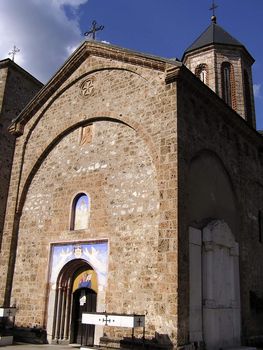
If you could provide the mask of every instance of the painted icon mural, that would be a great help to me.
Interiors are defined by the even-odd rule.
[[[91,274],[89,270],[87,273],[83,273],[78,284],[78,288],[91,288],[92,284],[91,285],[92,272]]]
[[[86,270],[78,275],[75,280],[73,289],[81,288],[80,283],[86,284],[86,287],[90,288],[97,292],[105,289],[107,280],[108,260],[108,241],[99,242],[71,244],[54,244],[51,249],[50,272],[50,282],[53,289],[56,289],[56,283],[59,273],[65,264],[74,259],[82,259],[88,262],[89,264],[94,270]]]
[[[74,230],[85,229],[88,227],[90,211],[90,202],[89,197],[85,194],[83,193],[78,195],[75,199],[73,203],[73,214],[72,212],[73,218],[73,227],[72,227]]]
[[[91,289],[97,293],[98,291],[98,286],[96,272],[93,270],[86,270],[86,271],[79,273],[76,277],[73,284],[73,292],[78,289],[83,288],[89,288]]]

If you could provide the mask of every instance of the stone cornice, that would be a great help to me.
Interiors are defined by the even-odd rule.
[[[10,133],[17,137],[21,136],[23,133],[24,126],[19,122],[13,122],[8,129]]]
[[[169,84],[179,80],[181,77],[181,67],[169,67],[166,71],[166,75],[165,80],[166,84]]]

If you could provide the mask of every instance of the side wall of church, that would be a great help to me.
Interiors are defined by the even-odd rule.
[[[0,237],[0,247],[1,245],[4,221],[8,191],[8,188],[10,179],[13,155],[15,144],[15,137],[8,132],[8,128],[12,121],[36,93],[40,89],[41,84],[28,74],[19,68],[9,60],[0,62],[0,150],[1,148],[0,157]]]
[[[15,301],[19,309],[16,320],[19,325],[46,327],[49,255],[51,243],[74,242],[106,239],[109,243],[108,281],[105,297],[105,309],[110,312],[146,314],[146,336],[154,336],[155,332],[168,335],[171,340],[176,343],[177,329],[177,195],[176,187],[177,169],[176,122],[176,84],[166,84],[164,72],[109,59],[90,56],[62,85],[59,89],[31,119],[27,124],[23,135],[18,138],[15,154],[5,227],[2,254],[3,261],[8,265],[10,247],[18,238],[18,244],[11,302]],[[86,192],[90,195],[91,209],[89,226],[86,230],[74,231],[69,230],[71,202],[78,192]],[[10,288],[11,282],[6,268],[2,271],[1,288],[1,300],[5,287]],[[82,125],[90,128],[92,137],[83,145],[80,138]],[[16,206],[21,215],[19,227],[11,240]],[[106,330],[109,335],[120,336],[120,330],[112,328]],[[19,193],[18,203],[14,203],[18,189]]]
[[[183,325],[180,343],[188,343],[188,313],[187,309],[189,294],[182,291],[189,291],[189,265],[184,263],[189,258],[188,237],[189,225],[201,229],[214,219],[223,219],[230,227],[239,245],[240,253],[240,274],[242,329],[242,339],[243,343],[250,337],[263,334],[262,322],[263,314],[262,310],[263,270],[262,240],[258,214],[262,207],[263,194],[262,171],[263,164],[261,136],[252,129],[236,114],[227,109],[223,102],[215,97],[209,90],[201,89],[201,82],[190,77],[188,72],[178,90],[178,135],[179,189],[178,197],[179,203],[178,214],[180,218],[179,229],[179,269],[180,273],[179,288],[179,294],[182,298],[179,302],[179,324]],[[190,173],[192,161],[203,154],[204,166],[211,159],[210,169],[203,168],[203,173],[195,174],[195,187],[201,187],[203,181],[207,180],[207,189],[210,183],[214,183],[215,192],[204,193],[200,190],[200,198],[196,202],[196,207],[190,211],[193,194],[190,189],[194,190],[190,182]],[[228,185],[223,179],[228,178]],[[219,186],[225,182],[225,187]]]

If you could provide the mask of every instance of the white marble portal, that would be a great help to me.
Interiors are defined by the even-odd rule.
[[[203,335],[202,328],[203,330],[202,321],[202,255],[201,251],[202,247],[202,232],[194,228],[190,227],[189,230],[189,246],[190,284],[190,315],[189,319],[190,337],[190,342],[199,342],[203,340]]]
[[[239,269],[239,248],[229,227],[224,221],[212,221],[212,222],[201,231],[193,228],[189,228],[190,281],[190,341],[204,341],[208,350],[212,350],[221,348],[239,346],[241,329],[240,304]]]

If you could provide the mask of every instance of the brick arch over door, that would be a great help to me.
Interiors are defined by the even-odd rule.
[[[72,319],[73,290],[73,285],[76,274],[86,270],[93,270],[93,267],[84,260],[80,259],[74,259],[63,266],[61,270],[57,279],[56,287],[53,291],[51,288],[49,295],[49,309],[53,311],[52,314],[53,323],[52,332],[52,339],[58,342],[64,341],[68,341],[70,337],[70,323]]]

